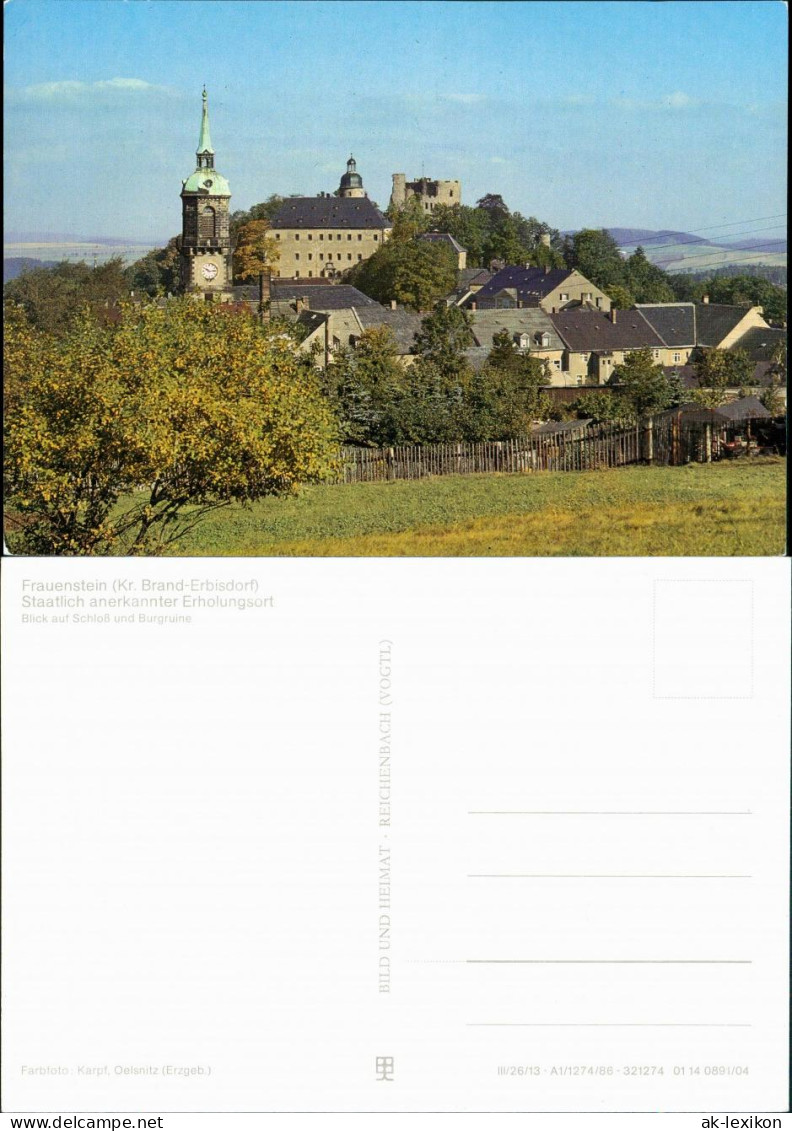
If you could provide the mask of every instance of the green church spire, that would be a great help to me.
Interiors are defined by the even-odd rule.
[[[199,157],[204,154],[214,154],[209,131],[208,98],[205,87],[202,93],[202,117],[201,128],[197,151]]]

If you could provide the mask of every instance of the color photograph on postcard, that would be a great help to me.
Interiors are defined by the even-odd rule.
[[[777,556],[785,551],[786,409],[786,8],[776,2],[346,2],[92,2],[16,0],[6,10],[4,305],[5,337],[4,536],[12,555],[321,556]]]

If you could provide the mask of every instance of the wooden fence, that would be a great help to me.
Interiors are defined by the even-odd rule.
[[[640,463],[674,465],[718,459],[720,452],[721,430],[713,424],[664,416],[629,425],[599,424],[572,431],[568,428],[506,440],[474,443],[455,442],[370,449],[347,446],[342,449],[342,470],[338,480],[347,483],[419,479],[427,476],[489,472],[574,471],[605,469]]]

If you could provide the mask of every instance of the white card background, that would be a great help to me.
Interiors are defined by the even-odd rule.
[[[601,1111],[782,1110],[786,1105],[789,566],[785,560],[500,560],[5,561],[5,1110],[160,1111]],[[91,608],[90,597],[141,597],[145,580],[256,582],[256,609],[175,607],[145,614],[190,617],[190,623],[140,623],[136,608]],[[49,610],[23,607],[39,582],[106,582],[107,590],[81,594],[84,607]]]

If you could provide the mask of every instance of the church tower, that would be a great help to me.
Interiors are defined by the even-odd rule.
[[[347,172],[341,177],[337,196],[344,198],[362,198],[368,196],[363,187],[362,177],[356,172],[356,163],[354,157],[350,156],[347,165]]]
[[[202,294],[209,301],[229,301],[232,297],[233,264],[229,224],[230,189],[227,180],[214,168],[214,153],[210,137],[207,93],[204,88],[201,127],[197,151],[197,164],[194,172],[183,184],[181,193],[182,207],[181,281],[184,292]]]

